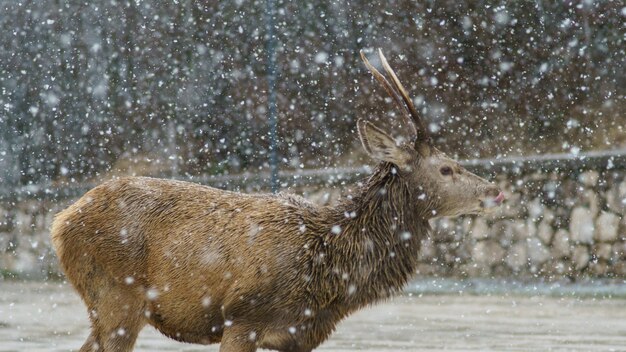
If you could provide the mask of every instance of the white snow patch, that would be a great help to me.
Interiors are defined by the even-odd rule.
[[[207,248],[201,257],[201,262],[205,265],[211,265],[219,261],[221,257],[221,255],[218,251],[211,248]]]
[[[322,64],[326,62],[327,60],[329,55],[326,52],[322,51],[316,54],[314,58],[315,63],[320,64]]]
[[[154,299],[158,298],[159,294],[158,290],[154,288],[149,288],[146,293],[146,298],[147,296],[148,300],[156,300]]]

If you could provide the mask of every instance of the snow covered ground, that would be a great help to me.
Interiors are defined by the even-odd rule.
[[[581,298],[569,295],[549,296],[535,296],[494,291],[495,293],[477,295],[448,293],[404,296],[359,312],[343,322],[331,338],[318,351],[434,351],[439,350],[456,351],[626,351],[626,321],[625,317],[626,298],[604,298],[600,295],[585,295]],[[69,286],[56,282],[37,282],[21,283],[0,281],[0,351],[59,351],[78,350],[87,334],[88,327],[85,309],[79,299]],[[217,351],[219,347],[183,344],[167,339],[151,328],[145,328],[139,338],[135,351]]]

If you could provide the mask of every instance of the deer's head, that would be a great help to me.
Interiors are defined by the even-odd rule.
[[[370,63],[361,51],[361,57],[367,67],[404,113],[404,124],[410,135],[408,142],[394,138],[371,123],[361,119],[358,122],[359,135],[364,148],[371,157],[380,161],[392,163],[398,173],[408,184],[416,199],[428,213],[428,217],[455,216],[466,214],[482,214],[500,205],[504,199],[504,195],[495,185],[463,168],[458,162],[448,157],[434,146],[425,125],[407,93],[380,50],[378,52],[382,65],[391,80],[389,81],[375,68]]]

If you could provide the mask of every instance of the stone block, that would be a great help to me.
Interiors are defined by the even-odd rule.
[[[439,274],[440,270],[441,269],[437,266],[432,264],[426,264],[422,263],[418,265],[415,271],[417,275],[427,276],[431,276]]]
[[[421,241],[421,245],[418,257],[421,262],[428,262],[433,260],[437,256],[437,252],[435,244],[432,239],[431,237],[426,237]]]
[[[609,271],[609,267],[606,261],[598,261],[596,262],[591,262],[589,265],[589,271],[590,271],[592,275],[601,277],[607,275]]]
[[[472,227],[471,234],[472,238],[477,239],[485,239],[489,237],[489,228],[485,219],[481,218],[476,218]]]
[[[471,259],[471,254],[473,246],[473,245],[472,241],[468,240],[466,241],[460,242],[455,252],[457,259],[458,257],[461,262],[466,262]]]
[[[608,190],[606,194],[607,204],[610,210],[618,214],[623,215],[626,213],[626,178],[619,185],[615,185]]]
[[[618,237],[618,232],[620,221],[620,217],[615,214],[608,212],[602,212],[598,217],[595,224],[594,239],[601,242],[614,242]]]
[[[538,221],[539,219],[543,217],[545,207],[541,202],[540,198],[536,198],[532,200],[527,204],[528,213],[528,217],[534,221]]]
[[[582,192],[581,199],[582,205],[588,208],[594,218],[598,215],[600,208],[600,202],[599,195],[593,190],[589,189]]]
[[[584,172],[579,175],[578,180],[580,182],[584,185],[590,187],[595,187],[598,183],[600,176],[599,172],[594,170],[590,170]]]
[[[462,218],[459,220],[461,229],[464,233],[469,234],[473,225],[473,219],[469,217],[465,217],[467,218]]]
[[[455,240],[456,225],[451,218],[443,218],[438,220],[433,227],[433,240],[436,242],[451,242]]]
[[[517,218],[521,216],[523,207],[521,206],[521,202],[522,198],[520,193],[515,192],[506,192],[506,200],[501,207],[501,216],[509,218]]]
[[[611,267],[611,271],[617,276],[622,277],[626,277],[626,261],[620,261],[616,263]]]
[[[588,246],[580,245],[574,248],[572,255],[572,262],[576,270],[581,270],[587,267],[591,258],[589,251],[587,247]]]
[[[610,260],[613,256],[612,245],[609,243],[598,243],[593,247],[593,251],[596,256],[601,259],[608,260]]]
[[[490,229],[489,233],[490,233],[488,237],[493,239],[499,242],[502,246],[506,247],[510,246],[514,239],[514,231],[512,222],[509,220],[502,220],[493,224]]]
[[[616,262],[619,261],[626,261],[626,242],[620,242],[622,241],[618,242],[615,242],[612,246],[612,260]]]
[[[521,271],[527,266],[528,262],[528,256],[527,247],[526,243],[522,242],[517,242],[510,247],[508,251],[507,255],[505,259],[506,264],[514,271],[517,272]]]
[[[517,241],[522,241],[535,236],[537,231],[536,224],[531,220],[529,219],[525,221],[523,220],[518,220],[513,223],[513,230],[515,235],[514,238]]]
[[[560,229],[555,232],[551,246],[552,250],[552,255],[556,258],[570,257],[571,252],[570,235],[565,229]]]
[[[547,208],[545,209],[544,210],[543,217],[543,221],[544,221],[548,224],[552,224],[555,219],[556,219],[556,215],[555,212]]]
[[[546,245],[550,245],[553,235],[553,229],[549,222],[545,218],[539,225],[537,231],[537,237]]]
[[[452,248],[449,247],[445,249],[447,250],[440,250],[441,255],[444,263],[451,266],[455,265],[461,261],[461,258],[456,254],[456,250]]]
[[[572,210],[570,221],[569,231],[571,235],[571,240],[578,243],[589,244],[593,244],[594,230],[595,232],[594,216],[591,210],[585,207],[577,207]]]
[[[502,262],[506,253],[504,249],[500,245],[494,241],[489,240],[485,240],[476,242],[472,250],[472,260],[480,266],[486,267],[490,267],[497,263]]]
[[[528,258],[531,264],[537,266],[541,265],[549,259],[551,258],[551,254],[547,247],[542,243],[542,241],[537,238],[530,238],[527,244]]]

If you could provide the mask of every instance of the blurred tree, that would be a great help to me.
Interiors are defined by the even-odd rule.
[[[355,144],[354,123],[358,117],[372,118],[401,134],[393,107],[362,66],[357,51],[365,48],[376,63],[372,49],[382,47],[428,121],[442,148],[466,158],[610,148],[625,145],[625,87],[624,2],[612,0],[555,2],[542,0],[420,1],[353,2],[344,0],[308,2],[277,1],[274,21],[277,38],[277,81],[281,167],[320,167],[361,162],[350,153]],[[139,173],[193,175],[267,168],[268,150],[267,94],[264,16],[265,2],[261,0],[212,1],[180,0],[168,2],[119,0],[71,1],[27,1],[0,0],[0,107],[0,153],[5,149],[10,155],[0,157],[3,179],[22,183],[93,178],[108,172],[126,172],[133,164],[144,165]]]

